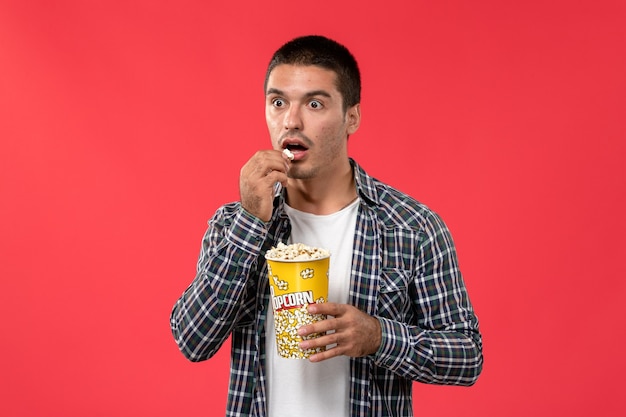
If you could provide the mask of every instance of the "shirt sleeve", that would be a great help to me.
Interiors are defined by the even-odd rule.
[[[236,203],[220,208],[209,222],[209,226],[203,238],[201,251],[198,259],[195,278],[174,305],[170,318],[171,329],[179,348],[186,358],[195,362],[205,360],[213,356],[226,340],[235,327],[253,321],[256,308],[256,279],[251,271],[258,258],[267,230],[265,223],[248,213]]]
[[[410,291],[412,308],[417,318],[417,324],[405,322],[378,316],[382,330],[382,343],[374,357],[376,363],[406,378],[426,383],[468,386],[474,384],[482,370],[483,359],[482,350],[482,341],[477,318],[475,314],[459,269],[455,248],[450,233],[441,219],[433,213],[426,219],[423,239],[420,243],[417,263],[418,267]]]

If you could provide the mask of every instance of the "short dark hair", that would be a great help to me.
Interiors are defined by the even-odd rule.
[[[360,103],[361,85],[360,73],[356,60],[346,47],[331,39],[317,35],[310,35],[296,38],[286,43],[275,52],[268,66],[265,78],[264,88],[267,92],[267,85],[270,74],[275,67],[282,64],[307,66],[311,65],[334,71],[337,76],[337,87],[343,98],[343,111],[356,104]]]

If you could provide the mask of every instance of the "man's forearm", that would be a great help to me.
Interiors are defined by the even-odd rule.
[[[250,282],[257,280],[252,276],[251,268],[258,255],[260,247],[259,239],[244,230],[245,222],[240,222],[235,218],[227,221],[217,213],[203,239],[203,245],[197,266],[197,273],[194,280],[176,303],[171,315],[171,328],[176,341],[181,351],[189,360],[198,361],[207,359],[214,355],[228,337],[238,321],[246,319],[241,311],[254,311],[256,282]]]
[[[382,329],[382,343],[374,357],[377,364],[388,369],[397,374],[409,379],[426,383],[469,386],[475,383],[482,370],[482,343],[479,333],[470,330],[468,334],[453,330],[443,331],[425,330],[396,321],[384,318],[379,318]]]

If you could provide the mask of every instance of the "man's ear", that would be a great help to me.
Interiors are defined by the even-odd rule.
[[[346,113],[347,123],[347,130],[348,136],[356,132],[360,125],[361,116],[360,103],[358,103],[348,109]]]

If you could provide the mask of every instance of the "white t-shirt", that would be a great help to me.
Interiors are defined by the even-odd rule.
[[[266,365],[267,379],[266,384],[268,417],[290,417],[297,415],[348,417],[350,409],[349,398],[349,358],[345,356],[336,357],[317,363],[313,363],[306,359],[288,359],[278,356],[274,334],[274,319],[272,309],[269,308],[266,323]],[[284,207],[290,219],[292,228],[290,243],[303,243],[310,246],[326,248],[331,252],[329,276],[329,302],[348,303],[354,236],[358,207],[358,199],[338,212],[328,215],[316,215],[299,211],[288,206]]]

